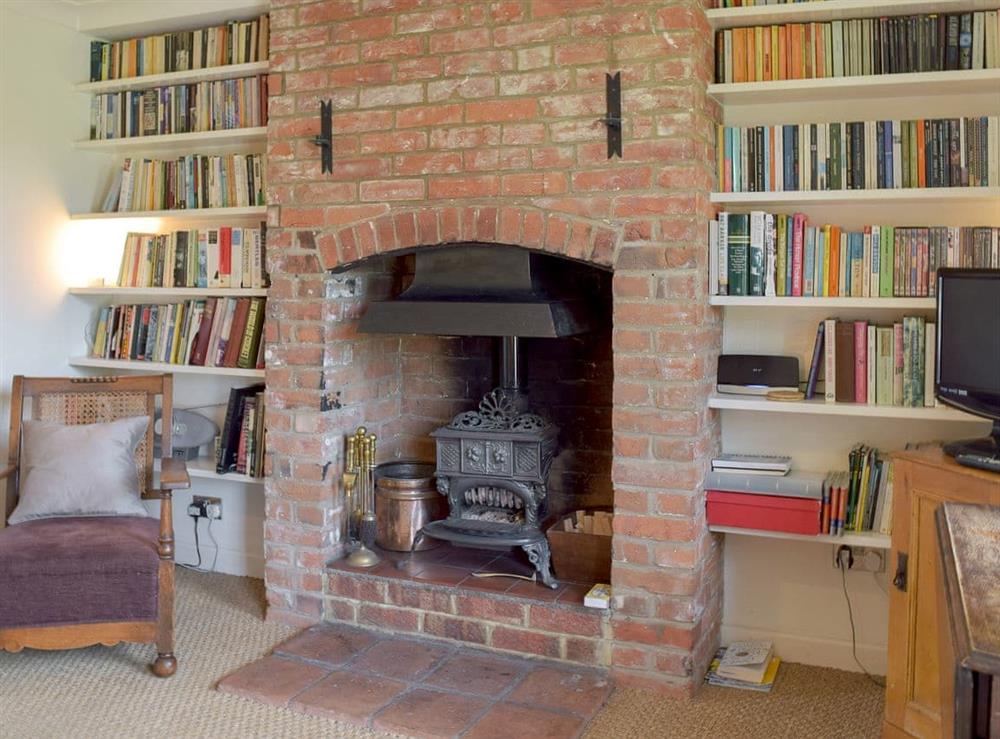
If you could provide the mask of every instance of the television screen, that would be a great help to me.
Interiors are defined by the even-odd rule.
[[[939,272],[938,301],[937,394],[944,400],[991,419],[1000,416],[1000,270],[964,270],[944,269]]]

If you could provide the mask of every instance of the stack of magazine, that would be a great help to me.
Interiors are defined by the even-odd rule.
[[[722,647],[716,653],[710,665],[705,681],[711,685],[763,692],[771,692],[781,660],[773,654],[773,644],[769,641],[745,641],[732,643],[729,647]]]

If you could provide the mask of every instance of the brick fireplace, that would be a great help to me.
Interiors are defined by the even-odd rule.
[[[305,624],[327,618],[613,668],[617,680],[682,694],[696,687],[717,641],[721,607],[720,544],[705,528],[701,479],[718,437],[717,421],[706,407],[721,337],[718,319],[705,300],[715,109],[704,93],[710,71],[711,36],[700,3],[630,0],[271,0],[268,257],[272,278],[267,329],[268,434],[270,459],[265,536],[268,617]],[[536,250],[592,267],[594,286],[586,296],[604,321],[597,330],[574,338],[525,340],[524,351],[531,409],[547,415],[565,430],[552,478],[552,507],[614,506],[613,608],[610,614],[481,590],[442,587],[327,567],[342,555],[344,436],[363,423],[380,436],[379,460],[435,457],[430,432],[474,406],[495,381],[492,339],[361,333],[356,324],[372,300],[391,298],[411,279],[414,249],[474,242]],[[607,159],[604,74],[621,70],[623,90],[623,158]],[[322,174],[313,136],[319,132],[319,100],[333,99],[334,173]]]

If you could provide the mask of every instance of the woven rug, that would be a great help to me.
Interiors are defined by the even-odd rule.
[[[154,650],[148,645],[122,645],[61,652],[24,651],[18,654],[0,653],[0,737],[61,738],[71,734],[91,739],[160,735],[174,737],[379,737],[375,732],[276,708],[215,691],[216,681],[239,667],[259,658],[296,630],[262,621],[263,588],[260,580],[178,570],[177,631],[178,674],[167,680],[156,679],[147,672]],[[878,737],[883,707],[882,691],[858,674],[783,663],[773,693],[765,695],[707,687],[693,700],[671,700],[637,690],[619,689],[591,725],[588,738],[714,737],[790,737]]]

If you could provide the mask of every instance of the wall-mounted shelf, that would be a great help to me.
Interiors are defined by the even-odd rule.
[[[831,544],[888,549],[892,546],[890,536],[873,532],[852,533],[848,531],[841,535],[809,535],[725,526],[710,525],[709,530],[716,533],[763,538],[799,541],[814,543]]]
[[[900,97],[916,97],[923,98],[948,95],[996,94],[1000,80],[1000,69],[984,69],[824,78],[817,78],[737,83],[709,84],[707,93],[722,105],[754,105],[815,102],[835,102],[843,100],[867,100]]]
[[[261,379],[265,377],[265,371],[261,369],[247,369],[227,367],[207,367],[203,366],[140,361],[106,359],[90,357],[74,357],[69,360],[70,366],[145,372],[162,372],[224,376]]]
[[[268,73],[269,63],[264,61],[241,64],[225,65],[191,70],[102,81],[79,83],[73,87],[78,92],[92,94],[101,94],[129,90],[146,89],[154,87],[194,83],[208,81],[245,77]]]
[[[936,298],[882,298],[820,297],[762,297],[714,295],[709,297],[709,304],[715,306],[758,308],[810,308],[823,310],[855,308],[869,310],[936,310]]]
[[[94,296],[103,297],[113,297],[132,300],[157,300],[165,298],[232,297],[267,297],[267,288],[163,288],[153,287],[122,287],[106,286],[104,287],[77,287],[68,289],[70,294],[86,297]]]
[[[204,457],[186,461],[188,473],[191,478],[209,479],[229,482],[260,485],[264,485],[264,479],[236,473],[219,474],[216,470],[215,460]],[[154,471],[159,472],[160,467],[159,460],[154,460]]]
[[[225,222],[239,218],[262,218],[266,216],[266,206],[248,206],[242,207],[207,208],[193,209],[130,211],[99,212],[79,213],[70,215],[70,220],[93,220],[139,218],[169,218],[190,221],[214,221]]]
[[[762,397],[716,394],[709,396],[708,407],[717,409],[762,412],[863,417],[871,418],[966,422],[978,422],[982,419],[946,406],[922,407],[911,407],[861,404],[857,403],[828,403],[822,398],[790,402],[772,401]]]
[[[849,190],[758,192],[714,192],[710,194],[711,203],[750,206],[766,206],[826,204],[869,205],[900,203],[934,203],[942,201],[955,202],[993,202],[1000,206],[1000,187],[950,187],[946,188],[916,188]]]
[[[213,153],[237,149],[245,149],[255,146],[261,148],[266,143],[267,126],[212,131],[129,137],[95,140],[82,140],[74,143],[75,148],[88,151],[99,151],[108,153],[141,151],[144,156],[154,152],[158,154],[181,154],[194,152],[200,147],[211,147]]]
[[[891,3],[874,3],[870,0],[825,0],[821,2],[799,2],[743,7],[710,9],[706,13],[712,28],[716,30],[741,26],[818,22],[834,20],[915,14],[968,12],[996,8],[996,0],[895,0]]]

